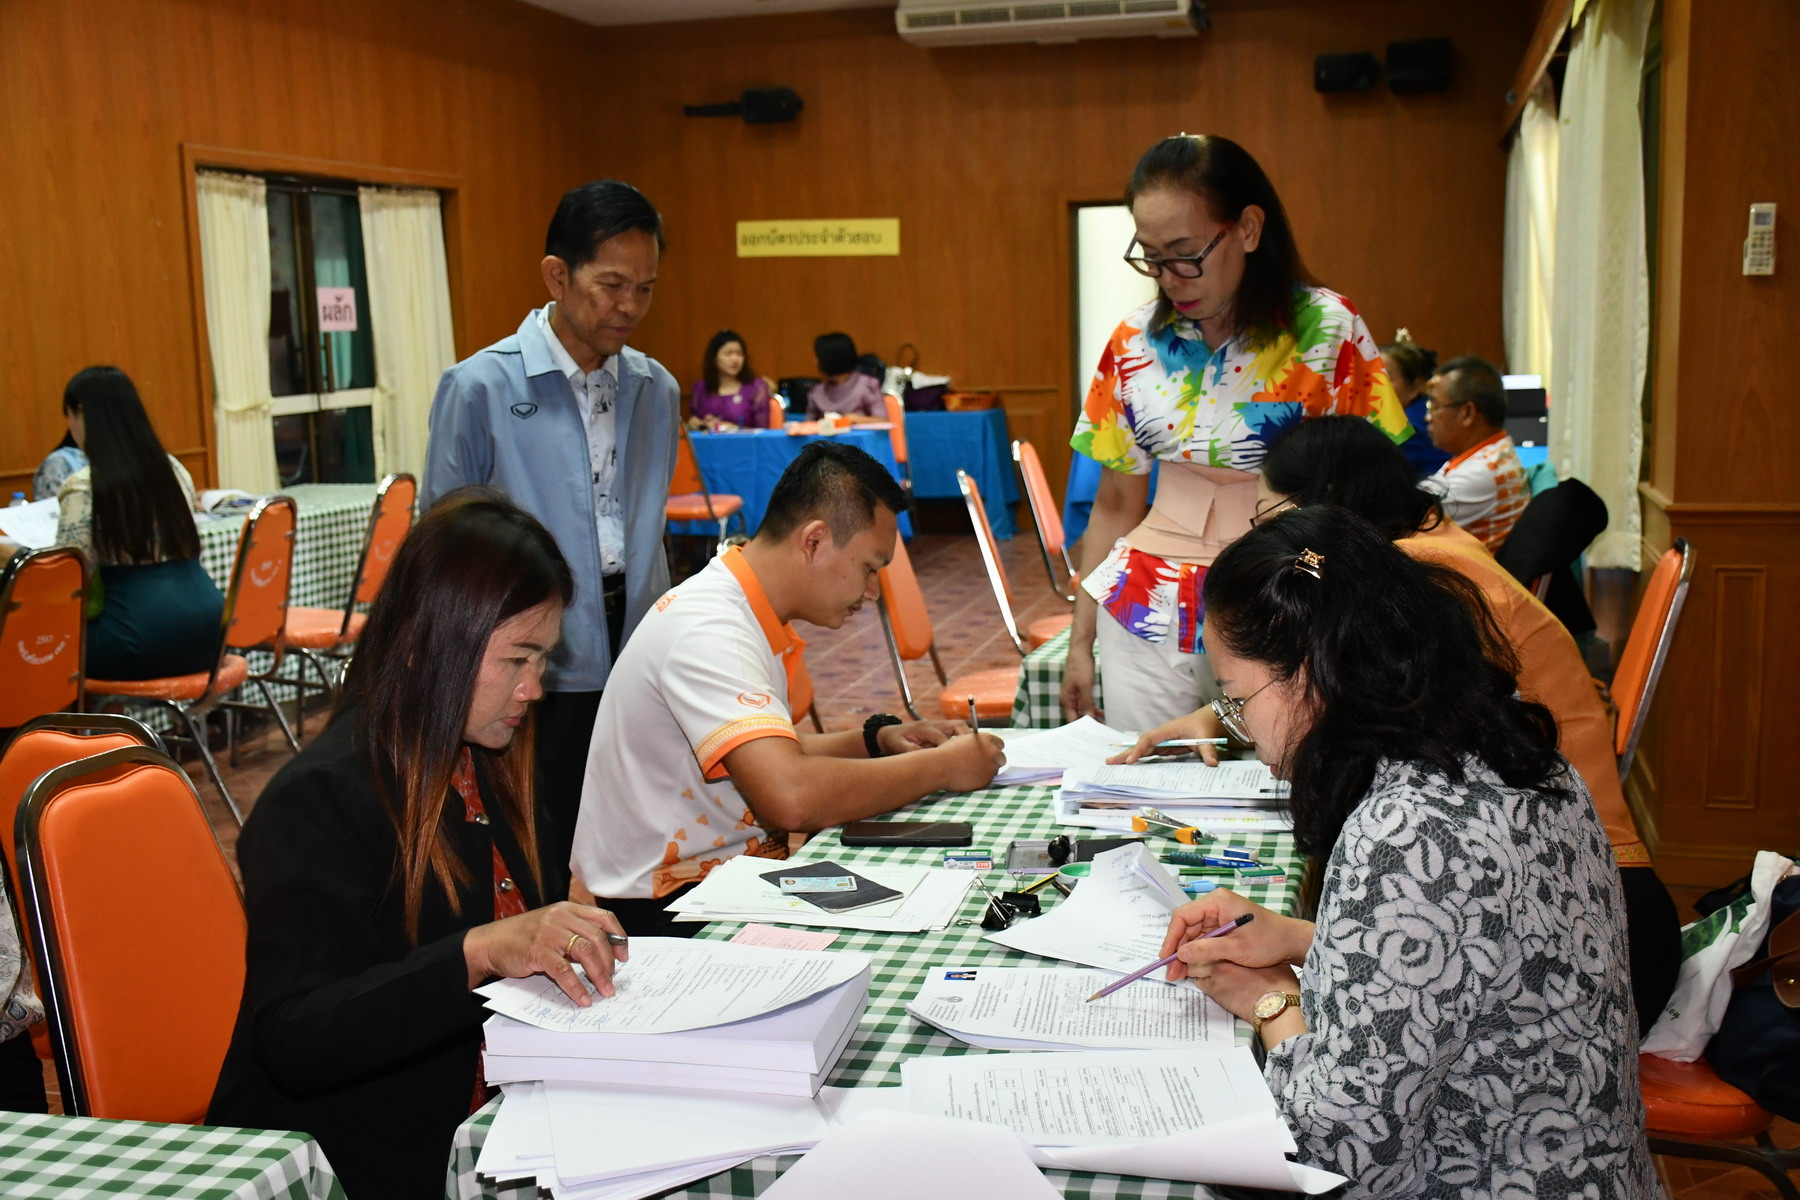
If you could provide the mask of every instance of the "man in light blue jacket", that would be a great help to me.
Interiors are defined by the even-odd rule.
[[[456,487],[477,483],[498,487],[548,527],[574,572],[575,594],[549,667],[535,720],[539,792],[555,823],[542,844],[559,862],[567,860],[599,698],[623,642],[670,583],[662,543],[679,421],[677,382],[661,364],[624,344],[649,308],[664,240],[660,215],[635,187],[611,180],[582,185],[564,196],[549,227],[541,271],[553,302],[529,314],[515,333],[446,370],[433,403],[422,496],[425,507]]]

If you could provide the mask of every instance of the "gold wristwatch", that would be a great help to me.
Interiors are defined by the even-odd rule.
[[[1303,999],[1299,994],[1284,992],[1280,990],[1272,990],[1260,996],[1253,1005],[1253,1030],[1258,1036],[1263,1025],[1286,1011],[1289,1007],[1298,1006]]]

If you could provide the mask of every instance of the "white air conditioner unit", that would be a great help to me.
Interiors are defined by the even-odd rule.
[[[1154,36],[1159,37],[1194,37],[1206,26],[1202,0],[1015,0],[999,3],[965,0],[961,3],[948,3],[944,0],[900,0],[895,19],[899,35],[909,43],[930,47],[1029,42],[1064,43],[1090,38]]]

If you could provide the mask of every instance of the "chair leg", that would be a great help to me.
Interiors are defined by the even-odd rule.
[[[208,774],[240,828],[244,820],[243,815],[230,791],[225,784],[215,759],[207,743],[204,714],[197,716],[185,708],[178,708],[178,712],[188,728]]]
[[[1800,1168],[1800,1151],[1784,1151],[1776,1147],[1765,1131],[1756,1135],[1757,1149],[1733,1143],[1685,1140],[1650,1135],[1650,1149],[1657,1155],[1726,1163],[1751,1169],[1768,1179],[1783,1200],[1800,1200],[1800,1194],[1789,1172]]]
[[[826,731],[818,714],[816,703],[809,711],[809,715],[816,732],[823,733]]]
[[[270,710],[273,714],[292,751],[297,754],[300,750],[300,745],[290,724],[266,681],[258,679],[256,683]]]

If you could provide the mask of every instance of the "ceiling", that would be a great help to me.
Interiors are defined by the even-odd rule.
[[[895,0],[525,0],[535,6],[558,12],[591,25],[626,25],[856,8],[895,8]]]

